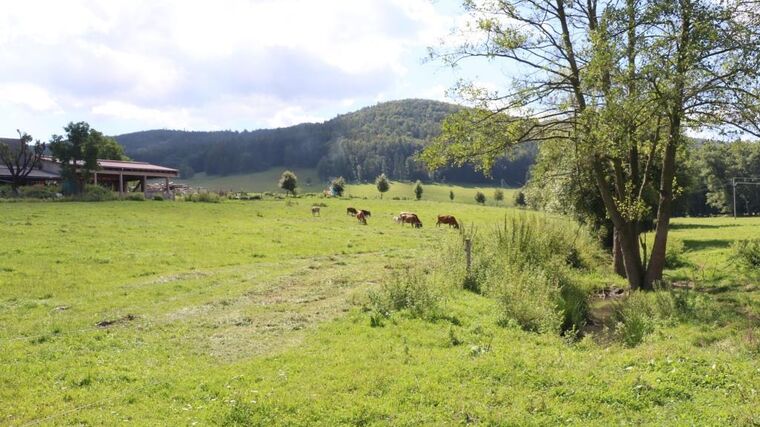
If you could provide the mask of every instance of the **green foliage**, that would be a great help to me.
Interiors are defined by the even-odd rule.
[[[55,199],[59,191],[58,186],[52,186],[40,184],[35,184],[37,185],[23,186],[19,188],[19,193],[20,197],[24,198],[37,199]]]
[[[164,201],[164,200],[163,196],[159,195],[154,195],[153,198],[154,201]]]
[[[133,201],[144,201],[146,200],[143,192],[130,192],[125,195],[124,200]]]
[[[333,193],[339,197],[342,197],[346,187],[346,183],[345,179],[341,176],[332,180],[330,184]]]
[[[375,183],[377,189],[380,193],[382,198],[383,193],[387,192],[390,188],[390,185],[388,180],[385,174],[383,173],[376,178]]]
[[[97,159],[103,159],[122,160],[126,159],[123,149],[113,138],[107,137],[97,130],[91,128],[87,122],[71,122],[63,129],[67,132],[65,137],[58,135],[52,136],[49,146],[53,156],[61,162],[61,174],[64,179],[63,189],[65,194],[78,194],[85,190],[83,184],[89,179],[90,173],[98,168]],[[82,179],[79,178],[76,172],[77,167],[82,170]]]
[[[449,193],[449,200],[452,201],[454,200],[455,196],[453,190],[450,190]]]
[[[414,190],[415,196],[417,200],[421,200],[423,193],[423,188],[422,183],[418,180],[417,180],[414,186]]]
[[[441,296],[440,292],[432,285],[423,272],[412,270],[407,270],[397,273],[390,279],[382,284],[378,291],[370,291],[368,308],[371,312],[371,322],[380,325],[376,316],[390,317],[392,313],[402,311],[414,318],[433,318],[438,312]]]
[[[286,169],[282,174],[278,183],[279,187],[287,192],[291,193],[294,197],[296,195],[297,181],[297,176],[292,172]]]
[[[683,242],[679,240],[671,239],[666,250],[665,261],[665,267],[669,269],[675,269],[692,265],[684,255],[685,248]]]
[[[76,196],[75,196],[74,200],[88,202],[96,202],[116,200],[117,198],[116,194],[109,189],[98,185],[91,185],[89,184],[84,187],[84,192]]]
[[[515,206],[520,207],[524,207],[527,205],[526,200],[525,194],[522,190],[515,192],[514,198],[514,202]]]
[[[498,202],[502,202],[504,199],[504,192],[502,189],[498,188],[494,190],[494,200]]]
[[[731,259],[744,270],[753,274],[760,274],[760,239],[753,239],[749,240],[738,240],[733,243],[731,247],[732,251]]]
[[[486,200],[486,198],[485,194],[479,191],[475,194],[474,198],[476,202],[477,203],[482,205],[485,204]]]
[[[601,252],[591,237],[580,230],[574,232],[561,222],[548,220],[532,214],[515,215],[505,218],[504,224],[483,237],[476,235],[473,246],[473,263],[471,275],[451,273],[450,277],[461,282],[466,288],[496,299],[499,303],[502,324],[507,325],[513,323],[526,330],[545,333],[576,335],[585,325],[588,314],[588,291],[581,286],[576,277],[580,272],[600,264]],[[453,248],[447,252],[456,253]]]
[[[195,193],[188,196],[188,200],[193,202],[210,203],[220,203],[221,199],[218,194],[209,192],[203,193]]]

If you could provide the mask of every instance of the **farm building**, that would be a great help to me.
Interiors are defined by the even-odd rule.
[[[158,187],[164,196],[171,196],[169,179],[178,177],[178,170],[144,162],[98,159],[98,170],[91,171],[89,181],[93,184],[101,185],[123,194],[129,191],[153,192],[146,184],[148,180],[163,179],[163,185],[151,187]],[[61,170],[61,163],[49,156],[43,156],[39,164],[26,178],[26,184],[35,184],[56,183],[62,181]],[[10,172],[4,164],[0,163],[0,183],[10,183],[12,178]],[[8,141],[3,138],[1,142]]]

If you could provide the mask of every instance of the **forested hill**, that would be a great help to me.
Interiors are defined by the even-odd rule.
[[[423,166],[412,157],[440,132],[440,126],[445,117],[461,108],[456,105],[430,100],[410,99],[383,103],[338,116],[323,123],[306,123],[284,128],[240,131],[193,132],[173,130],[153,130],[120,135],[115,137],[126,149],[127,155],[135,159],[179,168],[186,177],[198,172],[205,172],[210,175],[228,175],[261,171],[274,167],[315,167],[322,178],[342,176],[350,180],[370,181],[383,172],[393,179],[431,179]],[[452,168],[436,172],[434,179],[460,183],[504,182],[511,185],[520,185],[525,182],[527,170],[535,158],[535,149],[529,148],[509,159],[503,159],[494,167],[491,180],[469,167]]]

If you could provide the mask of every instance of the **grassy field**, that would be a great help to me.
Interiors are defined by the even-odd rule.
[[[362,310],[368,294],[409,266],[428,267],[433,275],[448,241],[459,239],[454,230],[433,227],[436,213],[454,214],[486,236],[507,215],[524,215],[511,209],[435,201],[303,199],[213,203],[178,202],[0,203],[0,414],[0,425],[111,425],[129,421],[141,425],[307,425],[576,424],[752,425],[760,423],[760,290],[757,283],[737,273],[728,258],[730,242],[739,238],[760,238],[759,219],[677,219],[672,238],[681,243],[687,265],[668,272],[674,280],[693,282],[704,306],[724,314],[707,320],[693,319],[661,325],[641,344],[632,348],[587,334],[580,342],[500,324],[495,300],[453,286],[440,289],[443,315],[431,320],[395,313],[380,327],[372,327],[370,316]],[[401,210],[416,210],[424,223],[422,230],[399,226],[390,219]],[[367,227],[344,213],[348,205],[373,211]],[[313,202],[325,202],[321,217],[312,217],[308,210]],[[617,280],[599,273],[598,281]]]
[[[203,173],[196,174],[191,180],[177,180],[191,186],[205,188],[211,190],[259,192],[282,192],[278,187],[278,181],[283,170],[274,168],[263,172],[226,176],[207,176]],[[481,191],[487,196],[486,206],[513,206],[516,189],[504,189],[504,202],[498,202],[493,199],[495,187],[484,187],[438,184],[424,184],[423,200],[446,202],[450,202],[449,192],[453,191],[455,196],[454,203],[476,204],[474,199],[476,192]],[[298,178],[299,187],[297,191],[301,193],[320,193],[329,186],[327,182],[323,182],[319,179],[315,169],[292,169]],[[408,182],[392,181],[390,189],[382,198],[415,199],[414,183]],[[345,196],[373,198],[381,198],[374,184],[349,184],[346,188]]]

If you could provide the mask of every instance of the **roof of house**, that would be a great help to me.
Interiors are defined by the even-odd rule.
[[[38,169],[33,169],[27,176],[28,179],[45,180],[58,180],[62,177],[58,174]],[[9,169],[4,165],[0,164],[0,178],[7,178],[11,177]]]
[[[145,162],[110,160],[105,160],[99,159],[98,162],[99,167],[103,169],[139,171],[151,172],[170,173],[178,173],[177,169],[156,165]]]

